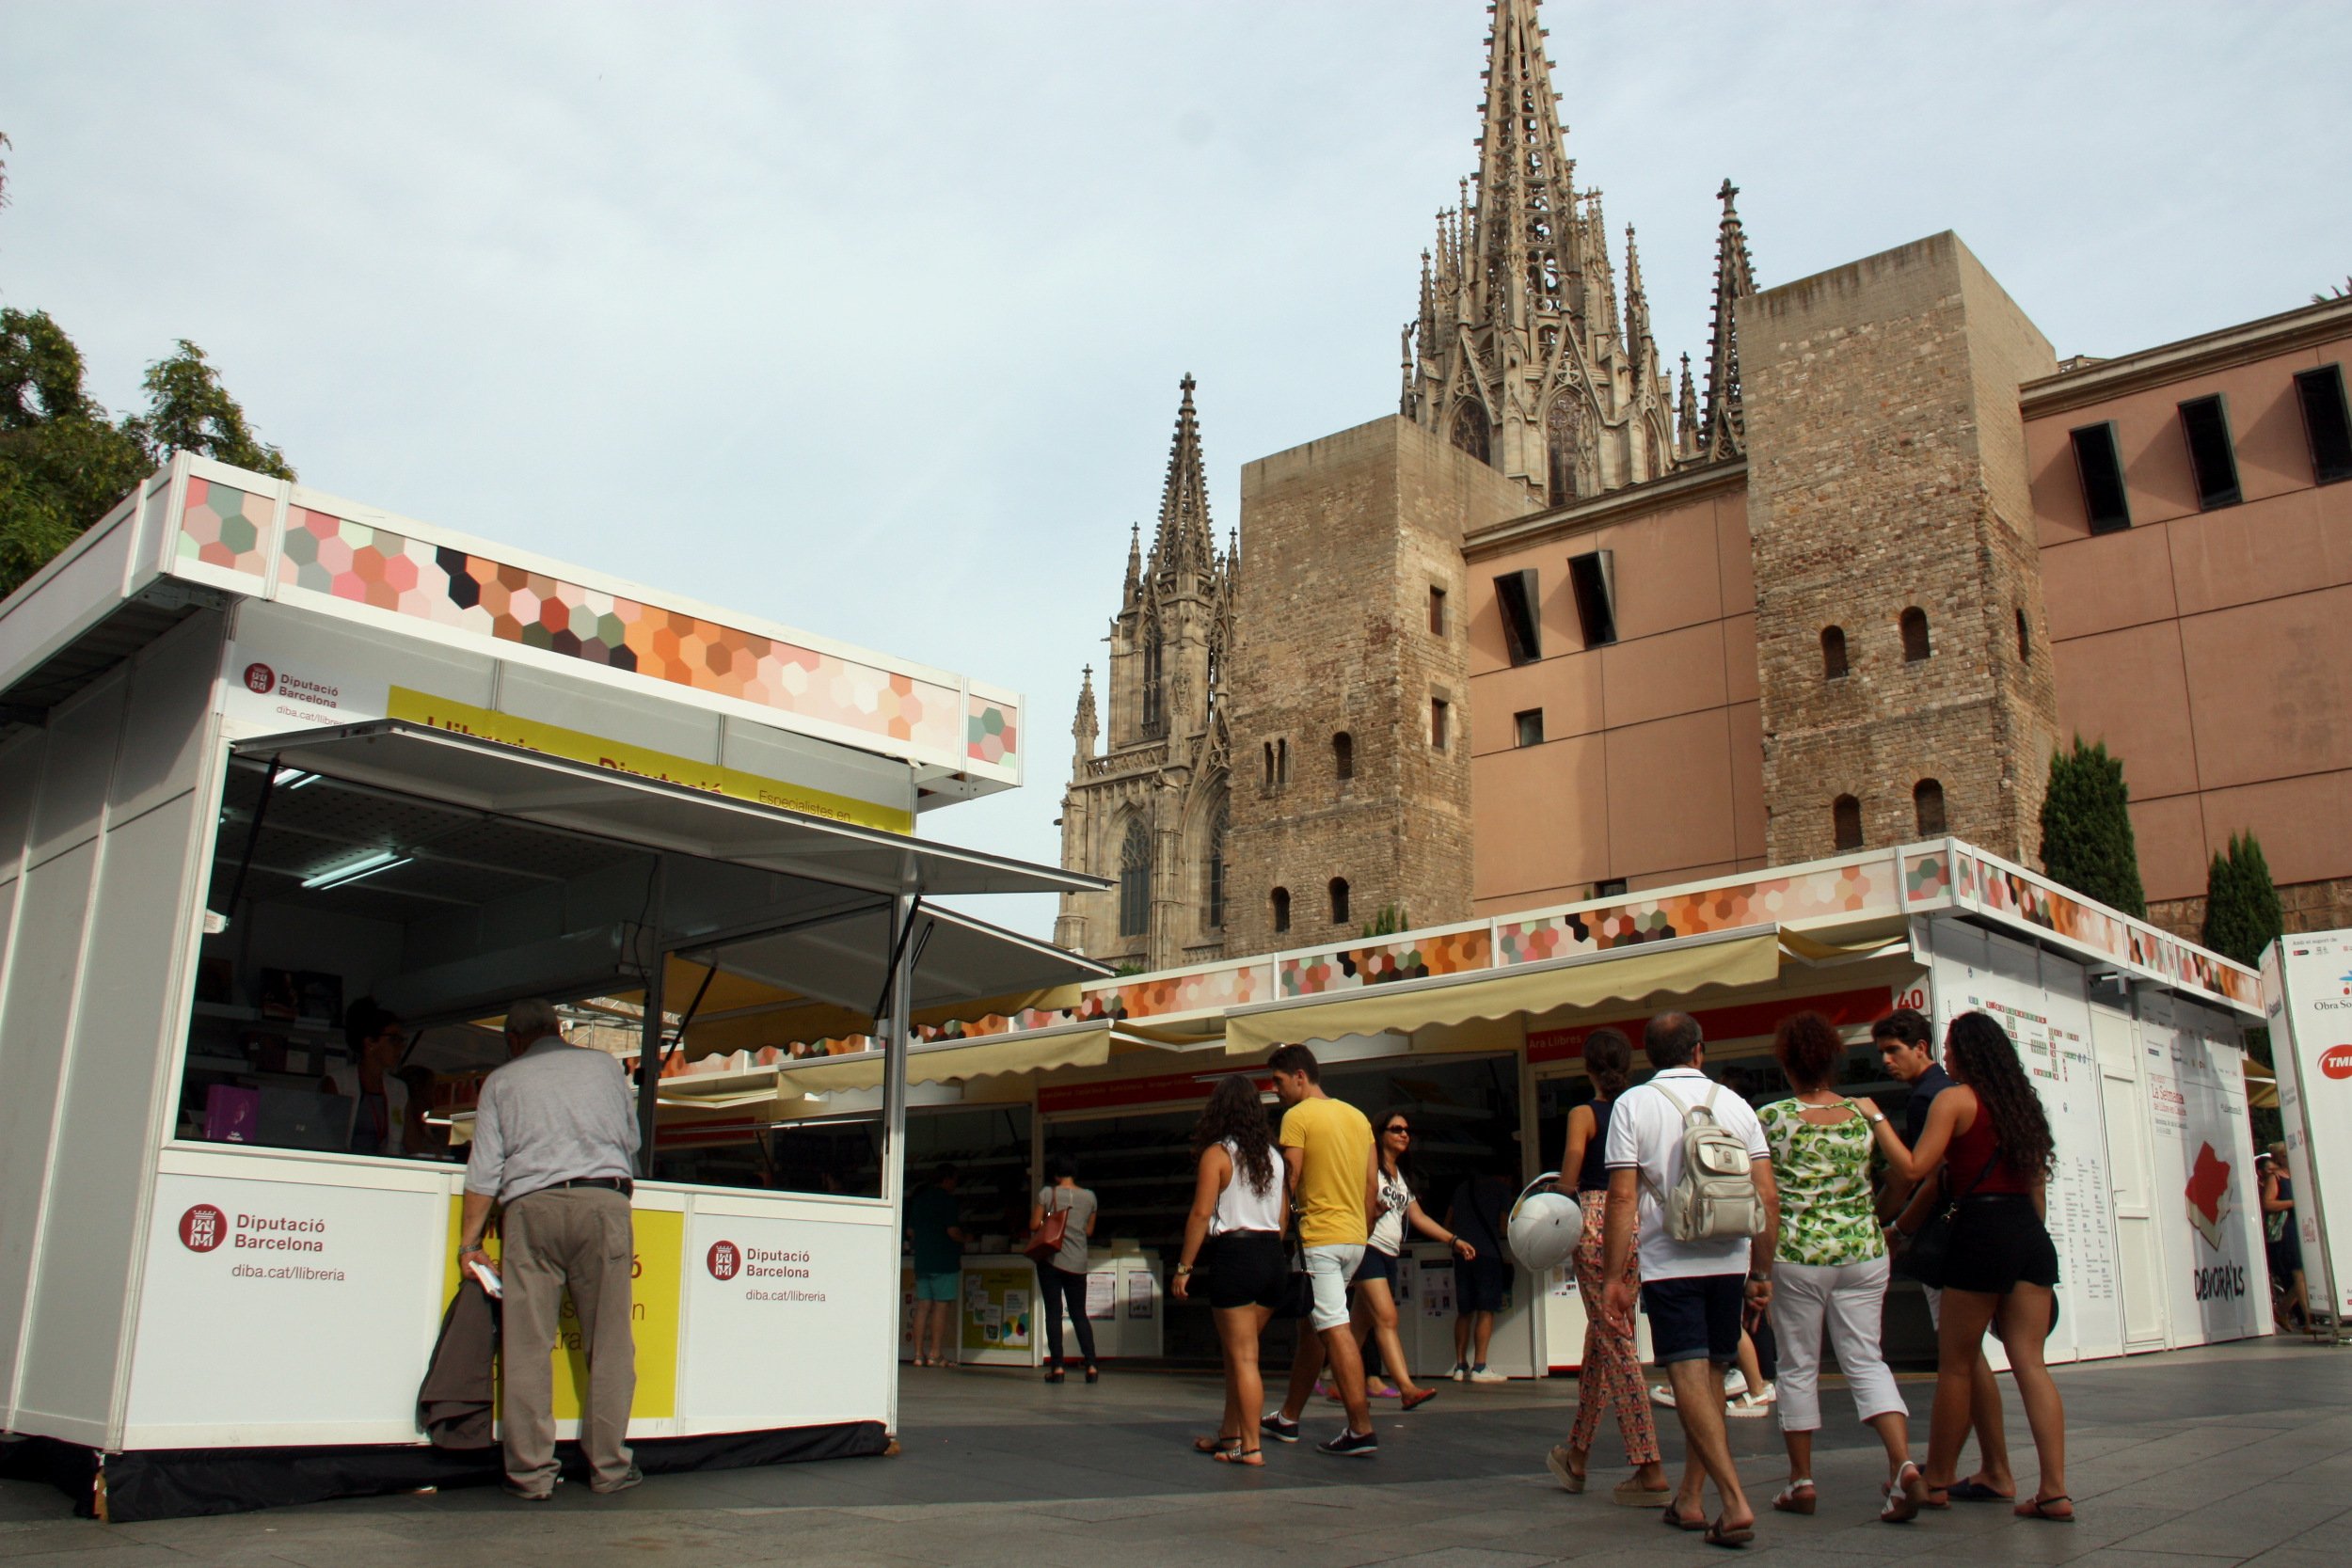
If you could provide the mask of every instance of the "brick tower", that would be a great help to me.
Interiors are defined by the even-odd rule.
[[[2034,864],[2048,758],[2057,742],[2056,699],[2017,387],[2057,370],[2051,346],[1956,237],[1948,232],[1740,300],[1737,305],[1756,590],[1769,859],[1778,864],[1949,832],[2024,863]]]

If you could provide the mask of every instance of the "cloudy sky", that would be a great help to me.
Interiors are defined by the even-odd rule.
[[[1398,343],[1433,214],[1472,168],[1486,16],[1479,0],[731,5],[109,4],[0,0],[0,108],[13,202],[0,216],[0,305],[51,310],[84,347],[99,397],[129,407],[143,366],[191,338],[309,483],[402,513],[1024,689],[1033,722],[1028,788],[927,817],[926,832],[1050,862],[1076,681],[1116,604],[1129,523],[1154,514],[1180,375],[1196,373],[1219,531],[1237,522],[1240,464],[1395,409]],[[1553,4],[1545,8],[1572,154],[1616,225],[1637,224],[1661,350],[1704,356],[1718,182],[1730,175],[1767,287],[1947,228],[1958,231],[2064,354],[2116,354],[2295,307],[2352,271],[2342,118],[2352,43],[2340,6],[2265,4]],[[1050,929],[1043,899],[994,907],[1011,925]]]

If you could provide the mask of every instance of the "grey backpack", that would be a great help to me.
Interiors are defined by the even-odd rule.
[[[1668,1235],[1677,1242],[1746,1239],[1761,1231],[1765,1211],[1755,1182],[1751,1154],[1743,1139],[1716,1120],[1712,1107],[1721,1086],[1710,1085],[1705,1101],[1687,1105],[1673,1090],[1653,1080],[1649,1086],[1663,1094],[1683,1116],[1681,1171],[1672,1189],[1659,1192]]]

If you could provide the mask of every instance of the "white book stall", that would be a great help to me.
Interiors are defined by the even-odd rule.
[[[0,607],[0,1390],[8,1435],[36,1440],[87,1507],[121,1520],[497,1477],[498,1450],[426,1447],[418,1393],[451,1294],[466,1119],[483,1076],[505,1057],[497,1021],[518,997],[554,1000],[636,1073],[644,1149],[635,1196],[637,1397],[629,1432],[646,1469],[882,1452],[894,1433],[906,1058],[914,1028],[1071,995],[1101,967],[930,902],[938,895],[1093,888],[1095,881],[914,836],[919,811],[1020,784],[1022,712],[1013,693],[394,516],[327,494],[181,455]],[[872,1190],[792,1192],[756,1169],[761,1124],[797,1103],[778,1088],[783,1041],[884,1044]],[[365,1007],[398,1019],[403,1051],[374,1060],[349,1039]],[[562,1435],[576,1429],[575,1348],[556,1346]],[[708,1128],[725,1121],[739,1159],[715,1180]],[[730,1053],[730,1073],[682,1073],[710,1052]]]

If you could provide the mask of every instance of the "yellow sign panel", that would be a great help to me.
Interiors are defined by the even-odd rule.
[[[389,696],[387,717],[510,745],[635,776],[749,801],[901,833],[912,832],[914,818],[908,812],[710,762],[700,761],[393,686]]]
[[[630,1416],[635,1418],[660,1419],[674,1417],[677,1373],[685,1215],[672,1211],[632,1210],[634,1243],[631,1289],[636,1385]],[[553,1418],[572,1421],[582,1416],[580,1390],[587,1379],[586,1354],[580,1324],[567,1291],[562,1307],[553,1355]],[[453,1239],[461,1233],[463,1196],[451,1198],[451,1244],[446,1250],[443,1307],[455,1295],[459,1281]],[[485,1239],[485,1248],[495,1259],[501,1255],[501,1242],[494,1233]],[[513,1349],[510,1339],[501,1354]]]

